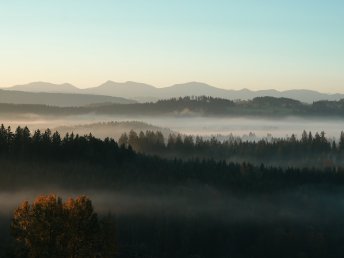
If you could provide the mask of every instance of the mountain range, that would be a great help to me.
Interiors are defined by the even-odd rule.
[[[27,88],[27,91],[11,90],[4,90],[0,89],[0,103],[23,104],[35,104],[57,106],[62,107],[85,106],[99,104],[107,103],[118,104],[129,104],[136,103],[136,101],[123,98],[110,96],[96,95],[73,93],[45,92],[28,92],[31,90]]]
[[[110,96],[113,97],[118,97],[135,100],[141,102],[148,102],[175,97],[194,96],[208,96],[224,98],[234,100],[246,100],[265,96],[290,98],[307,103],[312,103],[313,101],[326,100],[339,100],[344,98],[344,94],[328,94],[310,90],[298,90],[298,89],[283,91],[278,91],[273,89],[254,91],[248,89],[234,90],[229,90],[216,87],[200,82],[190,82],[182,84],[176,84],[168,87],[158,88],[147,84],[129,81],[121,83],[112,81],[108,81],[98,86],[84,89],[78,88],[68,83],[62,84],[55,84],[44,82],[35,82],[23,85],[18,85],[6,88],[6,90],[33,92],[66,93]]]

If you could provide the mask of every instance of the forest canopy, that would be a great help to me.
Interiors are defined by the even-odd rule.
[[[57,185],[65,187],[96,187],[111,188],[115,186],[132,184],[159,183],[170,185],[190,182],[213,185],[239,190],[249,183],[251,189],[267,191],[284,186],[296,185],[311,182],[315,183],[340,182],[344,176],[342,162],[344,133],[341,134],[341,141],[337,144],[329,142],[322,133],[314,136],[310,133],[304,133],[304,137],[298,141],[295,137],[273,141],[245,142],[236,141],[230,142],[219,142],[214,139],[206,140],[198,138],[194,141],[190,136],[171,135],[166,144],[161,133],[157,132],[149,132],[137,134],[133,131],[127,136],[121,137],[119,143],[109,138],[102,140],[91,135],[81,136],[68,133],[64,136],[47,128],[44,132],[37,130],[33,133],[26,127],[18,127],[14,132],[2,125],[0,129],[0,162],[7,172],[1,174],[0,187],[16,187],[31,184],[39,184],[53,182]],[[292,166],[273,166],[264,163],[270,155],[275,158],[287,160]],[[298,166],[300,152],[313,161],[312,166]],[[261,163],[252,164],[246,161],[247,157],[253,157]],[[241,161],[230,160],[231,157],[241,157]],[[11,164],[15,160],[16,168]]]
[[[72,252],[75,257],[85,257],[89,254],[110,252],[114,251],[119,258],[136,257],[172,258],[209,257],[225,257],[229,254],[235,257],[303,257],[321,257],[330,252],[336,257],[341,257],[343,251],[340,242],[343,237],[342,224],[344,211],[342,205],[344,170],[338,161],[343,160],[343,132],[340,141],[334,143],[325,137],[325,133],[315,133],[305,132],[300,139],[295,137],[248,142],[235,138],[225,141],[197,138],[185,135],[172,134],[166,139],[161,133],[150,131],[137,133],[131,130],[118,141],[108,138],[101,140],[90,134],[82,136],[71,133],[62,135],[49,129],[32,131],[25,127],[13,129],[0,125],[0,187],[3,191],[50,190],[112,193],[107,198],[119,198],[125,194],[122,202],[110,202],[113,208],[120,212],[110,217],[108,221],[96,217],[88,198],[82,197],[64,202],[56,196],[41,197],[33,203],[25,202],[17,209],[12,226],[12,232],[17,240],[15,250],[19,257],[45,257],[50,252],[57,254]],[[236,151],[244,158],[254,156],[259,161],[264,161],[264,152],[290,161],[294,166],[271,166],[263,163],[255,164],[245,161],[230,161],[226,159]],[[312,164],[302,168],[296,162],[301,154],[314,159]],[[11,239],[0,242],[0,258],[6,246],[11,246]],[[87,227],[80,226],[81,237],[75,232],[76,221],[84,221]],[[326,157],[334,157],[333,161],[320,166],[316,162]],[[33,235],[28,234],[23,226],[28,219]],[[55,221],[59,227],[51,234],[46,234]],[[73,239],[84,239],[87,230],[86,247]],[[37,240],[37,226],[42,234]],[[107,246],[99,245],[98,239],[111,239],[100,241]],[[76,254],[74,246],[83,253]],[[46,219],[49,223],[41,225]]]

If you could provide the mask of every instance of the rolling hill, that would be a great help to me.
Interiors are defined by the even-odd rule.
[[[142,131],[144,132],[148,131],[152,131],[156,132],[157,131],[161,132],[166,139],[170,134],[175,133],[175,132],[167,128],[160,127],[138,121],[115,121],[113,122],[105,122],[99,123],[83,124],[71,126],[62,126],[54,128],[53,131],[57,131],[63,135],[67,133],[72,133],[82,135],[87,135],[91,133],[95,136],[99,138],[105,139],[106,137],[110,137],[118,140],[123,133],[127,133],[131,130],[138,132]]]
[[[47,82],[34,82],[22,85],[17,85],[10,87],[4,89],[9,90],[18,91],[39,92],[62,93],[80,93],[80,89],[71,84],[67,83],[61,84],[55,84]]]
[[[99,104],[107,103],[110,104],[126,104],[135,103],[135,101],[126,99],[124,98],[108,96],[96,95],[83,94],[67,93],[60,93],[38,92],[29,92],[9,90],[0,90],[0,103],[25,104],[38,104],[56,106],[62,107],[83,106]]]
[[[253,91],[248,89],[234,90],[218,88],[201,82],[191,82],[180,84],[176,84],[168,87],[158,88],[147,84],[129,81],[121,83],[112,81],[108,81],[98,86],[84,89],[80,89],[68,83],[62,84],[54,84],[42,82],[31,83],[24,85],[19,85],[7,88],[9,90],[14,90],[32,92],[57,92],[102,95],[132,99],[141,102],[147,102],[156,101],[160,99],[168,99],[174,97],[197,96],[203,96],[219,97],[234,100],[248,100],[257,97],[262,97],[267,96],[279,98],[291,98],[302,102],[309,103],[316,101],[322,100],[337,101],[344,98],[344,94],[328,94],[310,90],[298,90],[298,89],[283,91],[279,91],[272,89],[267,90]]]

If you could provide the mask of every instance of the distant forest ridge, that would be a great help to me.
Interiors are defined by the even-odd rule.
[[[165,128],[146,123],[139,121],[112,121],[110,122],[102,122],[96,123],[84,124],[65,126],[59,126],[51,130],[58,131],[61,135],[65,135],[67,133],[72,133],[82,135],[87,135],[91,133],[98,138],[104,139],[108,137],[116,139],[119,139],[123,133],[128,132],[132,130],[139,131],[139,130],[146,131],[154,131],[154,132],[158,131],[162,133],[166,138],[171,134],[176,133],[168,128]]]
[[[18,85],[6,88],[6,90],[16,91],[39,92],[62,93],[71,93],[101,95],[133,99],[140,102],[145,102],[156,101],[160,99],[168,99],[174,97],[183,97],[195,95],[201,96],[202,95],[214,97],[219,97],[232,100],[248,100],[257,97],[269,96],[278,98],[282,97],[295,99],[307,103],[312,103],[313,101],[326,100],[337,101],[344,98],[344,94],[337,93],[335,94],[331,94],[323,93],[311,90],[301,89],[303,90],[296,89],[281,91],[272,89],[255,91],[247,89],[235,90],[225,89],[212,86],[205,83],[197,82],[191,82],[180,84],[176,84],[168,87],[158,88],[148,84],[129,81],[121,83],[112,81],[108,81],[98,86],[84,89],[78,88],[68,83],[60,84],[56,84],[45,82],[35,82],[22,85]]]
[[[166,100],[160,100],[156,102],[146,103],[118,104],[112,104],[94,105],[78,107],[62,107],[42,105],[30,105],[0,104],[0,115],[22,114],[51,115],[57,116],[94,114],[98,115],[149,116],[182,116],[186,117],[201,116],[233,116],[255,116],[276,118],[292,116],[307,117],[321,117],[325,118],[332,117],[344,117],[344,99],[337,101],[318,101],[311,104],[306,104],[296,100],[285,98],[263,97],[259,97],[246,101],[233,101],[221,98],[217,98],[201,96],[202,97],[193,97],[173,98]]]
[[[320,167],[339,166],[343,167],[344,141],[344,131],[341,132],[337,142],[333,139],[327,138],[324,131],[315,133],[303,131],[301,138],[297,138],[293,133],[290,137],[280,138],[265,138],[255,141],[251,141],[245,140],[239,137],[230,136],[222,142],[215,137],[208,139],[198,136],[175,134],[171,134],[166,138],[161,132],[143,131],[137,132],[132,129],[129,133],[125,133],[119,138],[118,143],[121,146],[130,147],[137,152],[147,154],[161,156],[160,157],[172,159],[177,157],[184,160],[193,159],[213,159],[219,161],[224,160],[228,162],[247,162],[257,165],[263,164],[271,166],[290,167]]]

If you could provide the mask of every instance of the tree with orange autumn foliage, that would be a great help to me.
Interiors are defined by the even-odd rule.
[[[104,239],[100,223],[94,210],[90,199],[84,196],[77,197],[76,199],[69,198],[64,204],[61,199],[55,195],[39,196],[32,204],[24,202],[15,210],[11,226],[13,235],[18,243],[21,247],[20,257],[33,257],[37,258],[44,257],[68,257],[72,258],[103,257],[109,257],[109,254],[102,254],[102,247],[106,245],[107,251],[109,246],[114,246],[108,244],[114,239]],[[111,252],[115,251],[112,247]]]

